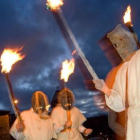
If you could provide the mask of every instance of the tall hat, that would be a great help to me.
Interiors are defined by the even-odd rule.
[[[75,100],[73,92],[71,91],[67,88],[63,88],[58,94],[57,98],[58,102],[59,103],[60,103],[65,110],[70,110],[73,106]]]
[[[127,58],[128,57],[135,51],[137,50],[137,43],[135,39],[133,34],[129,31],[124,28],[121,24],[118,24],[115,29],[108,33],[107,34],[104,38],[101,39],[98,43],[101,47],[105,53],[107,57],[113,66],[115,65],[115,66],[122,62],[122,61],[125,62]],[[136,35],[135,36],[137,39]]]
[[[33,93],[31,101],[32,103],[33,110],[37,113],[38,113],[41,118],[43,118],[42,114],[45,113],[44,115],[44,117],[46,113],[47,114],[48,113],[49,103],[47,96],[47,94],[46,96],[43,92],[39,91],[37,91]]]

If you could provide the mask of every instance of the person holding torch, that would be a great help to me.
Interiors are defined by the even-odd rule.
[[[49,115],[48,114],[49,110],[48,112],[50,106],[49,103],[47,96],[42,92],[41,91],[37,91],[33,93],[31,103],[32,101],[32,108],[29,110],[28,110],[21,112],[21,116],[23,121],[21,122],[20,122],[17,120],[16,119],[10,130],[10,134],[17,140],[56,140],[56,134],[55,134],[52,121]]]
[[[139,87],[140,81],[140,50],[137,50],[137,42],[134,37],[132,33],[125,28],[120,24],[116,26],[116,28],[107,34],[107,38],[109,39],[112,44],[112,45],[124,62],[120,67],[117,72],[114,83],[112,89],[109,89],[104,80],[98,79],[93,81],[95,84],[96,89],[97,89],[101,91],[106,94],[105,95],[106,102],[108,106],[109,107],[116,112],[120,112],[125,110],[126,114],[126,118],[125,116],[126,122],[126,140],[140,140],[139,134],[140,124],[140,85]]]
[[[88,135],[92,133],[92,129],[88,129],[83,126],[83,124],[86,120],[86,119],[77,107],[74,107],[74,102],[75,100],[74,95],[72,91],[65,87],[59,92],[57,98],[58,104],[53,109],[51,115],[51,117],[53,121],[55,131],[57,134],[58,140],[83,140],[83,138],[81,134],[82,133],[87,136]],[[63,68],[61,72],[61,77],[66,83],[68,80],[68,78],[71,73],[73,73],[74,65],[74,59],[70,59],[72,60],[69,63],[67,60],[64,62],[63,63]]]
[[[10,101],[12,105],[13,110],[17,119],[16,120],[12,126],[10,130],[10,134],[17,140],[52,140],[56,136],[54,132],[52,121],[50,117],[50,116],[47,115],[49,106],[47,97],[43,92],[39,91],[35,92],[32,97],[32,107],[30,110],[24,111],[20,113],[17,106],[11,82],[9,76],[9,74],[12,68],[13,64],[14,64],[18,61],[23,59],[26,56],[21,54],[20,52],[22,48],[18,49],[11,49],[7,48],[6,50],[5,48],[1,56],[0,63],[1,61],[2,71],[0,72],[4,73],[7,86],[9,95]]]

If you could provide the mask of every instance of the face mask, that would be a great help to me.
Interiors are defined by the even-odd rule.
[[[74,96],[72,92],[66,88],[65,88],[61,90],[58,95],[58,101],[62,106],[65,110],[70,110],[73,106],[74,100]]]
[[[38,114],[39,114],[40,118],[46,118],[46,115],[44,115],[48,113],[49,106],[48,108],[49,105],[48,102],[48,98],[47,97],[44,93],[40,91],[37,91],[33,94],[32,99],[32,106],[34,111]],[[48,119],[48,114],[47,117]]]

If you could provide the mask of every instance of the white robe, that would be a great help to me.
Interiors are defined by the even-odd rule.
[[[127,91],[129,104],[128,113],[127,132],[127,140],[140,140],[139,132],[140,130],[140,50],[138,50],[135,54],[131,59],[131,60],[126,63],[123,64],[118,71],[116,77],[111,94],[109,98],[106,96],[105,96],[107,104],[111,109],[117,112],[121,112],[121,111],[125,110],[125,103],[126,85],[126,74],[128,70],[128,86]]]
[[[53,110],[51,115],[51,119],[52,118],[55,130],[58,135],[57,138],[58,136],[57,140],[83,140],[83,138],[81,134],[86,128],[82,125],[86,120],[86,119],[83,115],[79,110],[78,108],[74,107],[72,108],[70,112],[71,114],[71,119],[72,123],[71,130],[68,130],[67,128],[66,132],[62,132],[60,131],[64,129],[64,125],[67,120],[67,115],[66,110],[65,110],[60,106],[62,105],[57,105]]]
[[[34,112],[33,109],[29,109],[31,110],[23,111],[21,114],[22,119],[25,126],[25,128],[24,132],[17,132],[16,128],[17,120],[15,121],[10,130],[10,134],[17,140],[51,140],[54,134],[54,130],[53,125],[51,118],[45,119],[40,119],[39,115]]]

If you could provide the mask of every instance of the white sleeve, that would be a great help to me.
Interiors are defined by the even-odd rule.
[[[10,129],[10,134],[17,140],[26,140],[24,139],[25,137],[23,132],[18,132],[16,128],[16,125],[18,121],[17,122],[17,118],[14,123]]]
[[[25,137],[23,132],[21,132],[15,131],[15,139],[18,140],[24,140]]]
[[[62,126],[58,124],[57,125],[55,122],[54,127],[56,133],[60,133],[60,131],[64,129],[64,126]]]
[[[112,90],[110,91],[112,91],[110,97],[107,97],[105,94],[106,103],[108,107],[117,112],[120,112],[125,110],[124,104],[123,103],[122,98],[116,91]]]
[[[128,63],[124,63],[119,69],[117,72],[116,77],[115,75],[115,80],[113,86],[113,88],[111,90],[111,95],[109,97],[105,96],[106,102],[108,107],[117,112],[120,112],[125,110],[125,102],[126,86],[126,79],[127,69]]]
[[[79,132],[83,133],[84,132],[86,128],[82,125],[80,125],[78,129],[79,131]]]

